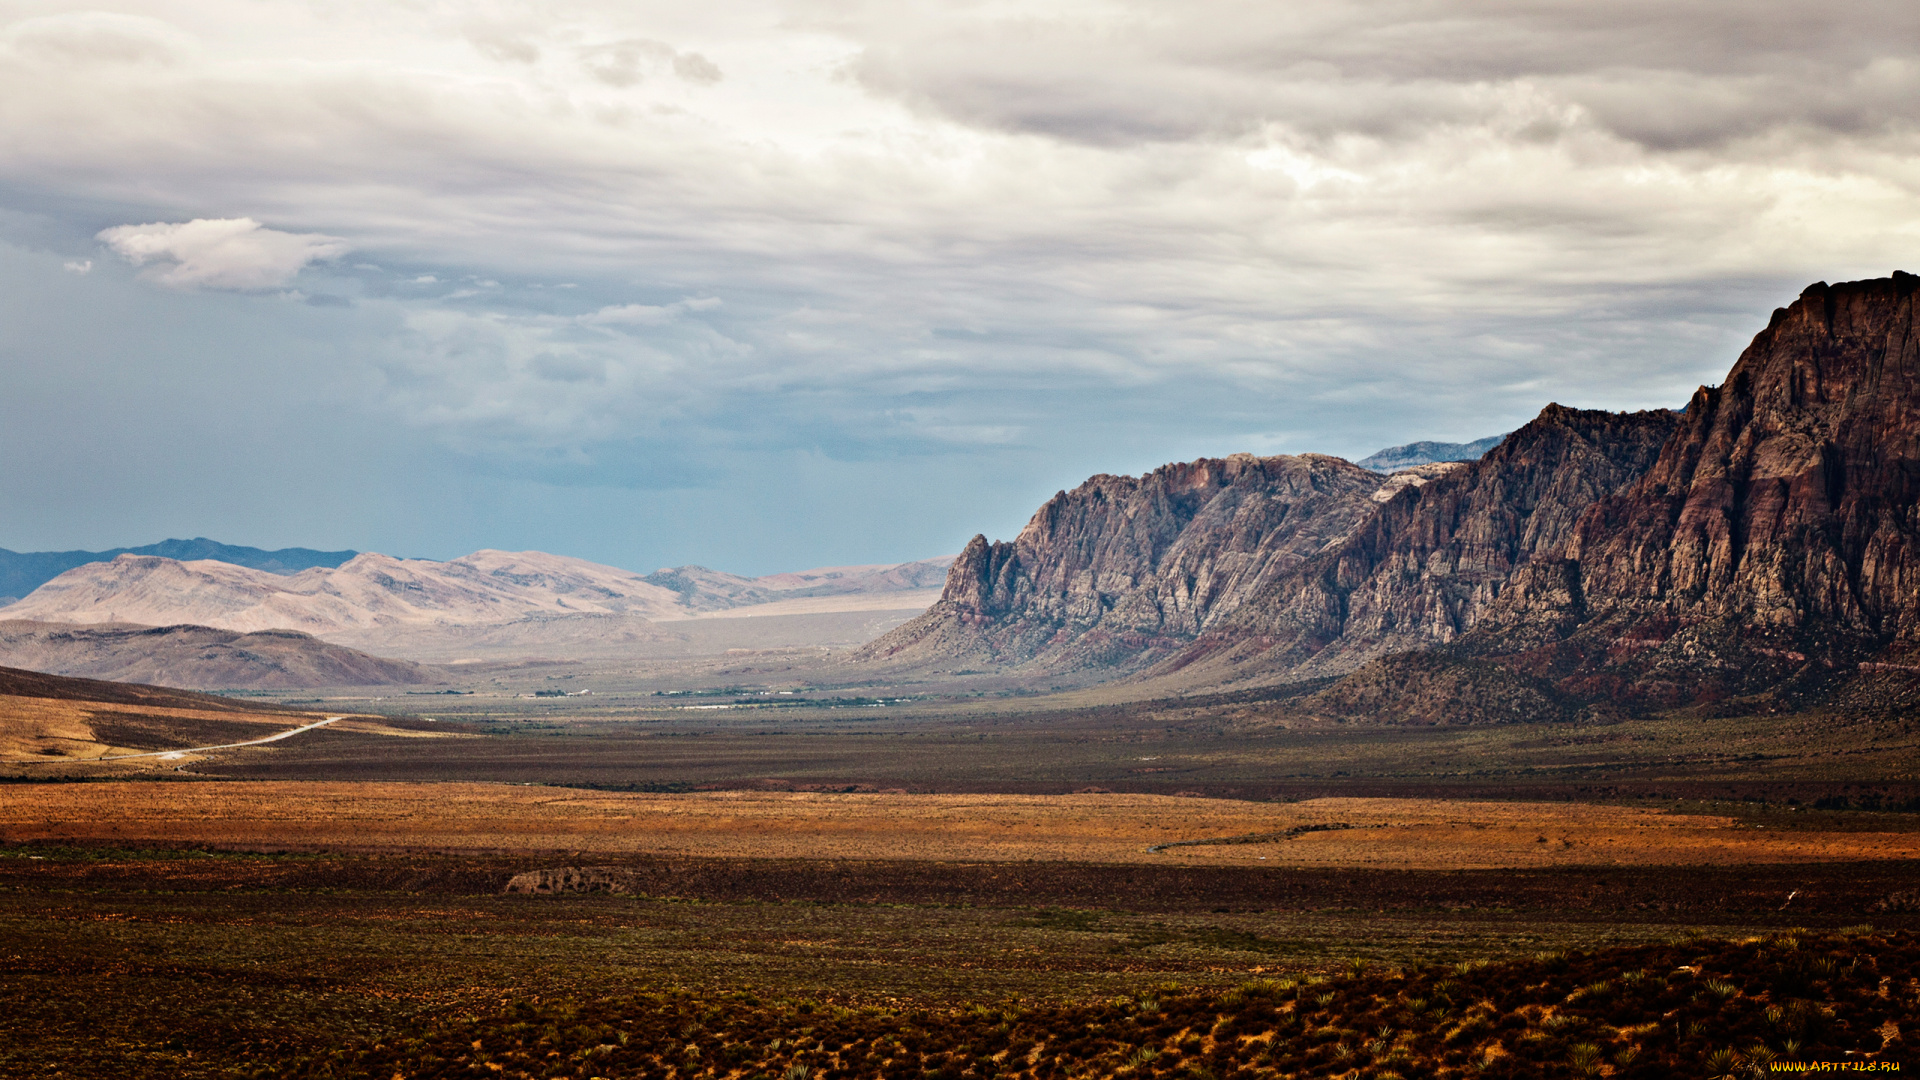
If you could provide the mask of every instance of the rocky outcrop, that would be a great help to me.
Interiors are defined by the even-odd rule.
[[[512,877],[504,888],[506,894],[547,895],[602,892],[616,894],[635,893],[638,876],[631,870],[615,867],[566,867],[553,869],[523,872]]]
[[[1443,645],[1472,628],[1501,595],[1516,571],[1565,542],[1588,507],[1637,479],[1652,465],[1678,419],[1666,410],[1624,414],[1550,406],[1481,459],[1394,495],[1345,541],[1264,587],[1195,643],[1149,673],[1193,682],[1295,679],[1344,674],[1379,656]]]
[[[1755,337],[1721,386],[1700,388],[1656,463],[1635,484],[1589,508],[1554,559],[1538,560],[1459,647],[1463,655],[1503,656],[1511,666],[1551,677],[1567,693],[1656,705],[1697,703],[1795,685],[1814,686],[1888,650],[1911,652],[1920,636],[1920,338],[1913,303],[1920,278],[1900,272],[1890,278],[1810,287]]]
[[[1178,649],[1271,583],[1343,539],[1376,509],[1370,497],[1382,484],[1378,476],[1338,458],[1316,455],[1260,457],[1238,455],[1167,466],[1141,477],[1096,476],[1071,492],[1061,492],[1042,506],[1014,541],[992,543],[977,535],[950,568],[941,600],[924,615],[861,649],[854,658],[868,662],[1025,665],[1051,670],[1136,668]]]

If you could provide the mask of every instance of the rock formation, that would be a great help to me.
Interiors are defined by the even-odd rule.
[[[1920,278],[1898,272],[1890,278],[1810,287],[1755,337],[1721,386],[1699,389],[1657,462],[1637,482],[1585,512],[1555,559],[1539,560],[1459,648],[1463,654],[1506,657],[1508,665],[1550,676],[1570,695],[1653,705],[1695,703],[1786,686],[1824,684],[1875,655],[1884,667],[1920,644],[1920,336],[1915,331],[1914,298]]]
[[[1376,656],[1443,645],[1472,627],[1498,598],[1515,572],[1565,541],[1589,506],[1635,480],[1651,466],[1678,418],[1666,410],[1621,414],[1550,406],[1485,456],[1419,486],[1400,490],[1340,544],[1272,582],[1153,674],[1167,675],[1188,668],[1183,680],[1295,679],[1346,673]]]
[[[1177,649],[1273,581],[1344,538],[1374,511],[1378,476],[1341,459],[1317,455],[1264,457],[1238,455],[1167,466],[1141,477],[1099,476],[1046,502],[1011,544],[976,536],[950,568],[941,600],[923,616],[885,635],[856,654],[856,660],[927,664],[1024,664],[1048,670],[1135,668]]]

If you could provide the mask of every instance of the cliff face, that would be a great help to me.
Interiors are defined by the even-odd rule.
[[[1344,538],[1376,508],[1370,497],[1381,485],[1380,477],[1339,458],[1238,455],[1167,466],[1141,477],[1096,476],[1071,492],[1061,492],[1041,507],[1015,541],[992,543],[977,535],[951,567],[942,598],[927,614],[864,647],[855,659],[924,663],[957,661],[1031,665],[1056,670],[1096,666],[1132,669],[1165,655],[1322,550]]]
[[[1658,461],[1634,485],[1588,509],[1573,529],[1558,560],[1543,561],[1523,577],[1462,647],[1475,655],[1512,655],[1513,663],[1556,676],[1564,688],[1588,697],[1622,697],[1658,705],[1706,700],[1847,668],[1872,652],[1910,649],[1920,635],[1920,505],[1920,337],[1915,334],[1914,298],[1920,279],[1900,272],[1891,278],[1811,287],[1757,335],[1721,386],[1698,390]]]
[[[1480,459],[1416,489],[1400,492],[1342,543],[1265,587],[1183,653],[1160,666],[1164,675],[1198,665],[1186,678],[1206,672],[1224,681],[1281,675],[1298,678],[1343,674],[1376,656],[1443,645],[1471,628],[1499,598],[1515,571],[1566,541],[1587,508],[1638,478],[1652,465],[1679,418],[1667,410],[1626,414],[1550,407]]]

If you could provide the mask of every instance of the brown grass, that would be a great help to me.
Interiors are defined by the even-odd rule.
[[[76,773],[130,773],[178,767],[205,759],[193,754],[117,762],[95,761],[100,758],[255,740],[314,722],[321,714],[167,707],[144,703],[102,702],[0,695],[0,774],[40,777]],[[334,730],[394,736],[441,737],[441,732],[398,729],[382,718],[355,717],[333,724]]]
[[[1920,834],[1906,832],[1770,830],[1719,817],[1620,806],[1415,799],[1319,799],[1290,804],[1144,795],[921,795],[734,792],[635,794],[473,783],[211,782],[156,784],[18,785],[0,801],[0,833],[8,840],[145,840],[292,849],[507,851],[827,859],[964,860],[1407,869],[1528,868],[1609,865],[1726,865],[1920,858]],[[1274,841],[1179,847],[1150,854],[1148,846],[1169,842],[1244,837],[1328,822],[1353,827]]]

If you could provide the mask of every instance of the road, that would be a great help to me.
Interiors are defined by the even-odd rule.
[[[80,760],[91,761],[116,761],[152,757],[167,759],[176,759],[194,753],[251,746],[277,741],[342,720],[345,716],[332,716],[317,722],[259,739],[235,743],[131,754]]]

